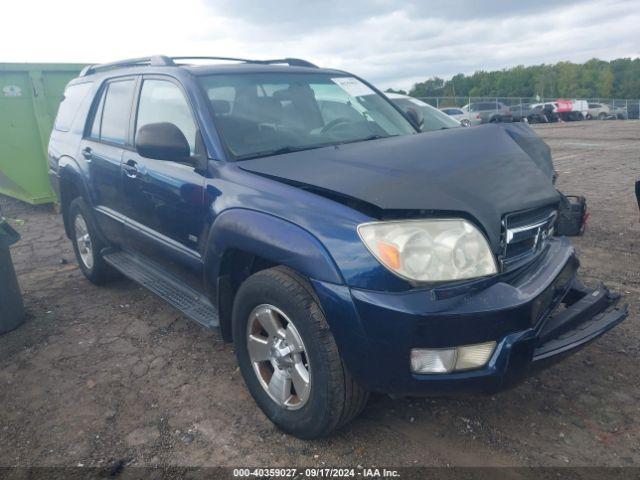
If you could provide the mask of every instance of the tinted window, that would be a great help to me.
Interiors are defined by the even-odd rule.
[[[138,115],[136,125],[136,132],[143,126],[154,123],[172,123],[181,130],[190,145],[191,153],[195,153],[196,125],[192,116],[191,110],[180,88],[171,82],[160,80],[145,80],[142,87],[138,109]]]
[[[99,139],[103,141],[119,144],[125,143],[130,115],[131,106],[135,82],[132,80],[116,81],[109,83],[105,95]]]
[[[54,129],[61,131],[69,131],[81,104],[91,90],[92,84],[90,83],[85,83],[81,84],[68,86],[65,92],[57,114]]]

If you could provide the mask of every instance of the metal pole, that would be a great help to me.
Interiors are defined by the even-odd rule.
[[[519,103],[520,117],[522,117],[523,112],[523,108],[522,99],[523,98],[519,97]]]
[[[439,97],[436,97],[436,108],[439,108]]]

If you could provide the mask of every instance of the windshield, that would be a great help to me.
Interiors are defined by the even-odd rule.
[[[421,128],[422,132],[461,127],[461,123],[443,112],[415,98],[394,98],[391,100],[404,111],[412,109],[417,113],[423,122]]]
[[[410,123],[384,98],[354,77],[324,74],[270,73],[240,74],[224,74],[203,76],[199,79],[211,103],[216,126],[226,145],[235,159],[240,160],[327,146],[416,133]]]

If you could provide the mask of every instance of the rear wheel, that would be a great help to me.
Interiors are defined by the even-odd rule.
[[[369,395],[354,382],[342,361],[335,342],[312,288],[305,279],[289,269],[277,267],[256,273],[242,284],[235,298],[233,312],[233,338],[239,366],[248,388],[258,405],[272,422],[284,431],[303,439],[308,439],[326,436],[347,423],[362,411]]]
[[[72,242],[77,261],[84,275],[93,283],[99,285],[105,283],[117,275],[115,271],[104,261],[100,253],[106,246],[101,240],[99,236],[93,218],[83,198],[79,197],[72,201],[69,207],[69,223]]]
[[[604,112],[600,112],[598,115],[598,119],[600,120],[604,120],[606,118],[606,114]]]

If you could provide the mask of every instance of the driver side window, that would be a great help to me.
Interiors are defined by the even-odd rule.
[[[150,79],[143,82],[139,103],[136,125],[136,133],[142,127],[149,124],[165,122],[174,124],[182,131],[189,144],[191,155],[195,154],[197,128],[192,116],[191,109],[179,87],[170,81]]]

